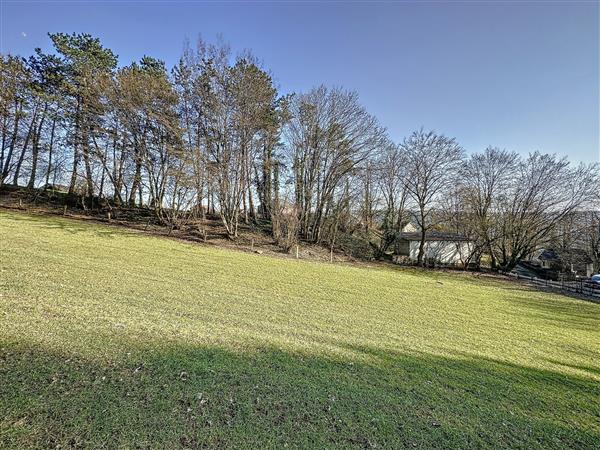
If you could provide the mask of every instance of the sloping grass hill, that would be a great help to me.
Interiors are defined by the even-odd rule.
[[[89,223],[0,211],[0,448],[350,448],[596,448],[600,442],[600,306],[500,281],[483,280],[467,275],[388,268],[364,268],[280,259],[199,246]]]

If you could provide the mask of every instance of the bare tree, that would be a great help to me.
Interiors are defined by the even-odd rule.
[[[464,228],[463,232],[468,232],[474,244],[473,249],[481,253],[486,252],[490,257],[491,268],[496,268],[496,258],[493,249],[493,245],[500,236],[501,229],[497,225],[499,218],[499,200],[515,181],[518,158],[516,153],[488,146],[482,153],[473,154],[465,163],[460,174],[460,190],[458,190],[461,217],[455,218],[455,225],[462,223]]]
[[[396,145],[390,142],[381,151],[376,162],[376,178],[383,207],[383,213],[381,221],[381,235],[376,253],[381,256],[387,251],[390,245],[394,242],[408,218],[408,213],[406,210],[406,205],[408,193],[405,177],[406,177],[406,165],[404,152]]]
[[[553,155],[546,155],[535,152],[519,163],[516,176],[511,186],[499,200],[497,229],[495,232],[498,237],[492,245],[492,251],[500,269],[507,271],[511,271],[520,260],[545,243],[557,224],[568,215],[589,203],[597,195],[599,184],[598,165],[580,165],[572,169],[565,158],[560,159]]]
[[[409,195],[416,207],[417,212],[416,217],[418,225],[420,229],[421,237],[417,259],[417,264],[422,265],[427,232],[436,224],[433,213],[443,194],[450,188],[462,161],[464,151],[453,138],[449,138],[443,135],[439,135],[432,131],[426,132],[422,129],[412,133],[410,137],[404,140],[400,147],[405,153],[407,173],[405,179],[405,185]]]

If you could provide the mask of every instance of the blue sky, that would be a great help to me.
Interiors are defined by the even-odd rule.
[[[272,72],[281,92],[302,91],[319,84],[340,85],[359,93],[362,103],[386,126],[395,142],[421,126],[456,137],[469,153],[492,145],[525,153],[535,150],[567,156],[573,161],[600,162],[599,2],[450,2],[324,2],[78,1],[0,1],[0,52],[27,55],[37,46],[50,50],[47,32],[87,32],[97,36],[118,55],[122,66],[149,54],[174,65],[180,55],[185,37],[193,41],[198,34],[211,41],[220,33],[236,52],[249,48]]]

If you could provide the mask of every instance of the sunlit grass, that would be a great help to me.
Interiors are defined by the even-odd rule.
[[[194,245],[66,219],[0,212],[0,447],[264,447],[440,447],[594,448],[600,441],[600,306],[499,281],[478,279],[470,275],[387,268],[364,268],[279,259]]]

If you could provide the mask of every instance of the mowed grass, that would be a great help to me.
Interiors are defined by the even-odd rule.
[[[208,447],[231,448],[597,448],[600,441],[600,306],[499,281],[484,280],[468,275],[389,268],[364,268],[280,259],[198,246],[95,224],[9,212],[0,212],[0,448],[189,448]]]

